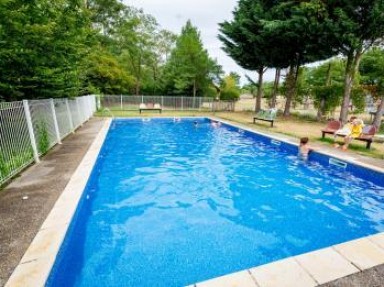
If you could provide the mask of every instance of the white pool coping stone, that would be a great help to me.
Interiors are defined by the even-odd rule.
[[[78,204],[105,139],[111,123],[111,119],[107,119],[91,145],[60,196],[32,242],[6,284],[5,287],[44,287],[47,280],[67,231]]]
[[[344,277],[384,263],[384,231],[377,234],[361,238],[311,252],[287,258],[267,264],[190,285],[189,287],[277,287],[283,286],[288,287],[312,287]],[[75,211],[110,126],[112,120],[108,119],[105,123],[64,190],[18,265],[4,287],[29,286],[44,287]],[[246,126],[217,118],[211,117],[204,118],[213,119],[232,126],[279,141],[297,145],[291,140],[256,131]],[[343,157],[332,154],[320,152],[344,161],[360,165],[384,173],[384,169],[363,163],[352,157]]]

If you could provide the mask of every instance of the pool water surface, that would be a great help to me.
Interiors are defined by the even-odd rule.
[[[384,187],[367,180],[345,169],[321,163],[310,156],[308,161],[301,161],[296,155],[297,147],[292,146],[288,148],[278,142],[269,141],[258,135],[225,125],[214,126],[206,119],[183,119],[179,122],[171,119],[158,119],[146,120],[137,119],[133,120],[114,120],[100,154],[46,286],[101,286],[179,286],[183,286],[208,279],[372,234],[384,231]]]

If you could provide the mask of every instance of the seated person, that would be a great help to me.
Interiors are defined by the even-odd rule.
[[[362,120],[360,119],[355,118],[350,125],[350,132],[346,135],[345,136],[344,141],[344,145],[342,146],[342,150],[346,151],[351,141],[355,138],[359,137],[362,133],[364,125]],[[338,146],[339,145],[335,146],[338,147]]]
[[[335,138],[339,135],[345,136],[350,134],[352,126],[353,121],[358,118],[354,116],[352,116],[348,122],[340,129],[335,132],[334,138],[337,139]]]
[[[351,133],[344,138],[344,144],[342,148],[343,150],[347,150],[348,146],[353,139],[359,137],[362,133],[364,125],[362,120],[360,119],[355,119],[352,124]]]

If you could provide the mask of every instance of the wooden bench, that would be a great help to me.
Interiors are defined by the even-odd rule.
[[[253,118],[253,123],[256,123],[256,120],[259,120],[269,122],[271,123],[271,127],[273,127],[274,122],[276,115],[277,112],[276,109],[270,109],[268,110],[260,110]]]
[[[139,108],[139,112],[141,115],[142,111],[159,111],[160,115],[162,113],[162,109],[160,105],[161,104],[155,104],[154,106],[147,104],[149,105],[147,105],[143,103],[141,104],[140,104]]]
[[[322,138],[325,138],[325,134],[330,134],[334,135],[336,131],[340,129],[341,127],[341,123],[340,121],[332,120],[333,121],[329,121],[327,125],[324,129],[320,130],[322,131]]]
[[[368,125],[364,127],[362,133],[359,137],[353,139],[365,142],[366,142],[366,148],[369,149],[370,149],[372,143],[374,138],[375,132],[376,134],[377,129],[375,126],[371,125]],[[336,136],[344,137],[347,135],[339,134],[335,134],[335,133],[337,130],[332,131],[331,129],[327,129],[327,128],[322,130],[322,138],[326,137],[325,136],[325,134],[332,134]]]

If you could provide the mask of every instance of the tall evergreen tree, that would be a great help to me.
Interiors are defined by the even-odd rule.
[[[272,66],[279,67],[289,67],[285,81],[286,93],[286,103],[284,111],[285,116],[290,114],[291,103],[294,101],[297,90],[297,83],[300,65],[326,59],[336,54],[337,51],[327,37],[330,23],[326,9],[327,7],[325,2],[317,0],[301,1],[287,1],[279,1],[272,8],[270,12],[271,18],[264,22],[266,33],[269,40],[269,50]]]
[[[189,20],[182,29],[180,36],[177,38],[175,47],[172,51],[169,59],[165,68],[165,83],[168,89],[172,89],[176,92],[181,93],[191,93],[194,97],[198,94],[203,95],[204,90],[206,90],[216,75],[221,72],[215,60],[212,60],[203,46],[200,35],[196,27],[195,28]]]
[[[340,115],[340,120],[346,122],[347,120],[352,88],[358,70],[362,55],[367,49],[380,43],[384,35],[384,19],[383,15],[384,7],[384,0],[333,0],[327,2],[327,9],[329,17],[333,21],[328,35],[333,37],[332,41],[334,46],[347,58],[345,73],[343,99]]]
[[[233,13],[233,20],[220,23],[220,33],[218,36],[223,44],[223,50],[237,63],[242,67],[248,70],[256,71],[258,75],[257,93],[255,106],[255,110],[258,111],[261,109],[261,105],[263,78],[264,73],[269,63],[268,60],[268,39],[265,38],[263,22],[268,16],[269,7],[265,1],[240,0],[237,7]]]
[[[361,82],[367,86],[371,94],[375,99],[379,101],[373,121],[373,124],[378,128],[380,128],[383,114],[384,114],[384,51],[380,48],[375,48],[366,53],[362,58],[361,64],[359,69],[362,77]]]

